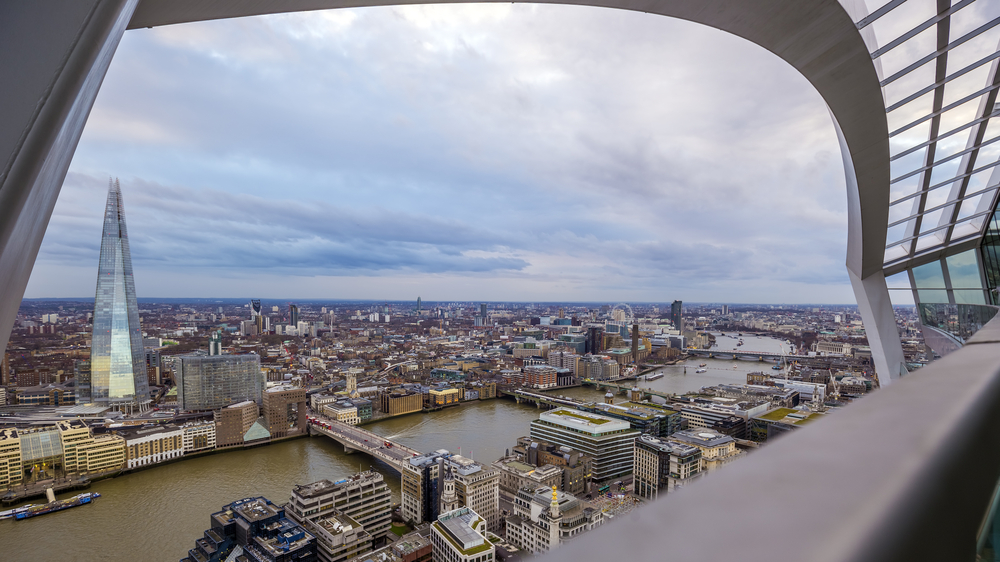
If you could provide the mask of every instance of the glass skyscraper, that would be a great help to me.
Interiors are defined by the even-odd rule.
[[[128,413],[148,408],[150,399],[141,330],[137,306],[129,245],[119,181],[109,184],[96,290],[91,351],[91,373],[89,387],[80,388],[79,402],[107,406]]]
[[[172,358],[174,375],[177,383],[178,404],[183,411],[202,411],[219,409],[235,403],[252,400],[260,404],[263,390],[266,384],[260,365],[260,357],[254,354],[241,355],[181,355]]]

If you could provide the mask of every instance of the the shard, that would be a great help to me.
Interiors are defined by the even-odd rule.
[[[110,184],[105,215],[96,290],[91,352],[91,374],[89,384],[83,383],[79,387],[80,402],[109,407],[127,413],[139,412],[148,408],[150,398],[131,259],[120,185],[117,180]]]

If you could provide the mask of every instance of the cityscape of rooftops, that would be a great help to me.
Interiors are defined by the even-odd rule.
[[[10,98],[38,100],[38,119],[63,119],[58,140],[36,144],[32,116],[8,166],[17,191],[0,175],[0,196],[54,192],[50,217],[42,196],[17,199],[24,211],[1,211],[0,276],[0,481],[0,560],[162,560],[190,562],[517,562],[538,556],[586,559],[599,537],[641,536],[619,552],[637,559],[655,551],[650,521],[712,520],[703,508],[726,494],[731,519],[771,495],[783,510],[801,508],[797,496],[760,475],[817,479],[800,491],[820,512],[849,476],[868,482],[875,477],[834,466],[796,465],[839,437],[861,433],[844,421],[878,412],[914,421],[895,388],[939,376],[987,326],[1000,306],[1000,153],[987,131],[1000,89],[1000,4],[971,0],[925,13],[911,0],[836,2],[811,10],[776,0],[770,12],[720,0],[718,11],[656,6],[663,15],[588,6],[481,4],[389,6],[280,13],[288,7],[95,0],[94,14],[56,16],[86,39],[63,45],[64,30],[4,40],[5,20],[29,27],[50,16],[0,6],[0,71],[31,59],[17,42],[48,41],[45,59],[68,61],[45,86],[30,80]],[[976,560],[997,560],[999,528],[991,459],[977,491]],[[764,560],[773,550],[721,526],[712,552],[752,551],[745,559]],[[6,104],[0,91],[0,123],[10,130],[29,105]],[[27,172],[19,162],[33,149],[55,172]],[[906,503],[869,495],[858,500],[881,512]],[[70,116],[50,117],[48,105],[74,99]]]

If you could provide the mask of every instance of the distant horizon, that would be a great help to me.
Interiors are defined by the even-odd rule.
[[[390,299],[306,298],[234,297],[137,297],[138,302],[154,303],[163,302],[199,302],[248,303],[252,298],[263,302],[318,303],[387,303],[391,304],[408,303],[416,303],[416,299]],[[549,304],[584,305],[595,304],[604,305],[621,303],[632,305],[669,305],[673,301],[572,301],[508,300],[456,299],[421,299],[421,303],[460,303],[465,302],[474,303]],[[857,308],[857,304],[851,303],[747,303],[720,301],[685,301],[681,300],[683,304],[704,306],[711,305],[744,306],[788,306],[811,307],[848,307]],[[94,297],[25,297],[21,301],[94,302]],[[912,307],[912,304],[900,304],[893,307]]]

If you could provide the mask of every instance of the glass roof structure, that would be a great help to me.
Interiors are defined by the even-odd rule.
[[[870,52],[882,87],[889,133],[890,169],[889,209],[884,261],[886,276],[978,246],[988,227],[997,199],[1000,176],[996,166],[1000,163],[1000,125],[990,119],[1000,114],[997,98],[1000,81],[997,71],[1000,54],[1000,2],[993,0],[932,1],[928,0],[867,0],[862,7],[860,0],[844,7],[852,14]]]

